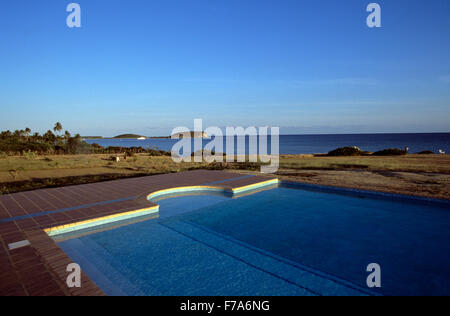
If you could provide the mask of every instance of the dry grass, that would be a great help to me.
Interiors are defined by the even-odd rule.
[[[314,157],[311,155],[286,155],[281,157],[280,169],[325,170],[341,170],[356,169],[376,171],[397,171],[414,172],[437,173],[450,174],[450,155],[416,155],[400,156],[378,157],[372,156],[350,157]]]
[[[281,178],[310,183],[392,192],[450,199],[450,156],[438,155],[414,155],[391,157],[315,157],[311,155],[283,155],[280,161],[280,169],[278,174]],[[139,154],[133,157],[117,162],[111,160],[111,155],[92,155],[54,156],[29,158],[19,157],[0,157],[0,193],[15,192],[40,188],[109,180],[128,177],[178,172],[195,169],[227,169],[254,170],[247,172],[252,173],[259,168],[257,164],[218,164],[212,166],[205,163],[174,163],[170,157],[160,156],[150,156],[146,154]]]
[[[170,157],[158,156],[156,157],[143,154],[116,162],[111,160],[109,155],[81,155],[55,156],[39,157],[35,159],[28,159],[21,157],[9,157],[0,159],[0,182],[20,181],[41,178],[61,177],[102,174],[108,173],[117,174],[140,174],[144,173],[149,174],[177,172],[194,168],[206,167],[206,164],[193,164],[186,163],[178,164],[174,163]]]
[[[282,156],[279,176],[284,179],[308,183],[377,191],[446,199],[450,199],[450,156],[438,155],[414,155],[390,157],[314,157],[310,155],[298,156]]]

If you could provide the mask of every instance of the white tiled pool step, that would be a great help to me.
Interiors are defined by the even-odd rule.
[[[179,221],[161,221],[160,224],[177,232],[185,236],[230,256],[260,270],[284,280],[291,282],[312,292],[319,295],[336,296],[361,296],[380,295],[376,293],[358,286],[349,282],[310,268],[301,266],[299,264],[253,247],[231,238],[217,233],[191,223]]]

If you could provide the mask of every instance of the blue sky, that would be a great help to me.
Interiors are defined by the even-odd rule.
[[[193,118],[203,118],[207,126],[280,126],[282,133],[434,132],[450,132],[450,0],[421,1],[417,0],[378,1],[382,8],[382,29],[371,29],[366,26],[366,6],[372,1],[350,0],[340,1],[318,0],[78,0],[82,10],[82,29],[70,29],[65,25],[69,0],[4,0],[0,6],[0,130],[27,128],[43,132],[60,120],[66,129],[83,134],[111,136],[121,133],[134,132],[146,135],[167,135],[176,126],[193,126]]]

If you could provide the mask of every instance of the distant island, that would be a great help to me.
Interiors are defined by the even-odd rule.
[[[102,139],[106,140],[107,139],[142,139],[140,140],[149,139],[159,139],[182,138],[203,138],[205,139],[210,137],[204,132],[185,132],[183,133],[178,133],[174,134],[171,136],[160,136],[150,137],[144,136],[137,134],[123,134],[112,137],[96,136],[82,136],[82,139],[89,140]]]
[[[196,132],[190,131],[192,132],[187,132],[177,133],[172,135],[172,138],[209,138],[209,136],[204,132]]]
[[[145,138],[145,139],[148,137],[144,136],[135,134],[121,134],[123,135],[119,135],[112,138],[119,139],[132,139]]]
[[[117,139],[164,139],[168,139],[172,138],[169,136],[165,136],[149,137],[143,136],[136,134],[122,134],[124,135],[119,135],[114,137],[94,136],[82,136],[82,139],[87,140],[93,140],[100,139],[98,140]]]

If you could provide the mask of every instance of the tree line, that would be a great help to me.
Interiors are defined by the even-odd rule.
[[[22,130],[8,131],[0,132],[0,153],[8,155],[24,155],[28,153],[32,153],[38,155],[50,155],[79,154],[106,154],[129,153],[149,153],[156,156],[165,155],[168,153],[154,149],[145,149],[141,147],[121,148],[123,147],[109,147],[105,148],[97,144],[90,144],[84,141],[79,133],[73,136],[69,131],[63,131],[63,125],[58,121],[54,126],[52,130],[49,130],[43,134],[36,132],[33,133],[29,127]]]
[[[81,136],[78,134],[72,136],[68,130],[62,133],[63,129],[61,122],[57,122],[53,128],[53,130],[49,130],[43,134],[39,134],[38,132],[32,133],[30,127],[12,132],[8,130],[0,132],[0,151],[10,155],[24,154],[26,152],[32,152],[38,154],[73,154],[85,150],[89,150],[91,146],[83,141]]]

